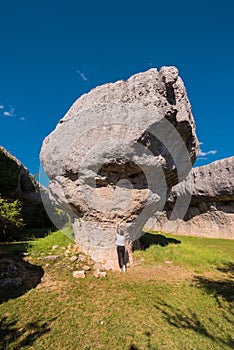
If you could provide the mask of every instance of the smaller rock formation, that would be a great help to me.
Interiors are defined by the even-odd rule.
[[[19,199],[22,203],[22,214],[25,224],[30,227],[50,227],[53,225],[50,220],[44,208],[41,195],[44,194],[46,197],[46,189],[40,188],[38,183],[35,179],[29,172],[29,171],[17,158],[13,156],[4,148],[0,145],[0,194],[3,198],[12,200]]]
[[[14,298],[24,294],[26,291],[36,287],[40,283],[44,273],[43,269],[39,266],[33,265],[28,262],[24,260],[18,255],[9,254],[0,250],[0,303],[9,299],[10,298]]]
[[[182,199],[186,192],[186,180],[173,187],[163,212],[157,213],[153,217],[149,219],[145,227],[149,229],[158,230],[164,232],[174,232],[187,235],[192,235],[219,238],[225,238],[234,239],[234,156],[216,161],[210,164],[192,169],[190,178],[193,183],[193,191],[190,205],[183,220],[175,218],[168,220],[171,216],[177,198]]]

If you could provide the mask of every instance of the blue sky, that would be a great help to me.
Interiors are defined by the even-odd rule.
[[[39,153],[43,139],[52,131],[74,101],[81,95],[97,85],[122,79],[126,79],[133,74],[154,67],[159,68],[164,65],[176,65],[185,83],[195,119],[202,152],[195,165],[202,165],[234,154],[233,140],[234,120],[234,42],[234,2],[225,0],[221,1],[199,1],[194,2],[180,1],[98,1],[44,1],[13,1],[1,3],[0,22],[0,144],[5,147],[28,167],[33,175],[39,172]]]

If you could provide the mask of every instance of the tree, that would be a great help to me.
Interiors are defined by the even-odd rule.
[[[22,229],[24,225],[22,215],[21,216],[22,205],[20,201],[19,200],[9,201],[8,201],[0,196],[0,240],[11,239]]]

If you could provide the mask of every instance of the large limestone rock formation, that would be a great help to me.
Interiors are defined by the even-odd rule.
[[[24,220],[25,224],[30,227],[48,227],[53,226],[44,208],[42,198],[43,193],[45,198],[49,196],[46,196],[46,191],[39,187],[39,183],[35,179],[30,173],[28,169],[15,157],[8,152],[4,147],[0,146],[0,196],[6,199],[19,199],[22,203],[22,213]]]
[[[184,85],[175,67],[162,67],[159,72],[155,69],[134,75],[126,81],[119,81],[98,87],[80,97],[73,105],[51,134],[44,140],[40,155],[43,166],[50,179],[50,190],[55,199],[59,203],[71,213],[76,240],[84,252],[90,254],[95,261],[104,261],[107,267],[116,267],[117,259],[115,249],[115,223],[120,220],[130,243],[141,236],[142,229],[146,221],[155,211],[163,208],[171,187],[183,179],[189,172],[198,152],[198,143],[195,132],[195,125]]]
[[[220,238],[227,238],[234,239],[234,156],[216,161],[210,164],[192,169],[190,178],[193,183],[193,192],[190,205],[184,219],[174,220],[169,221],[169,219],[177,197],[183,198],[185,191],[185,181],[175,186],[174,186],[165,207],[164,211],[160,213],[156,213],[154,217],[150,218],[145,227],[166,232],[170,231],[182,234]]]

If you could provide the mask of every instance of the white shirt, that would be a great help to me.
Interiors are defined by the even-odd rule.
[[[116,245],[119,246],[125,246],[125,236],[123,235],[119,235],[117,232],[116,237]]]

